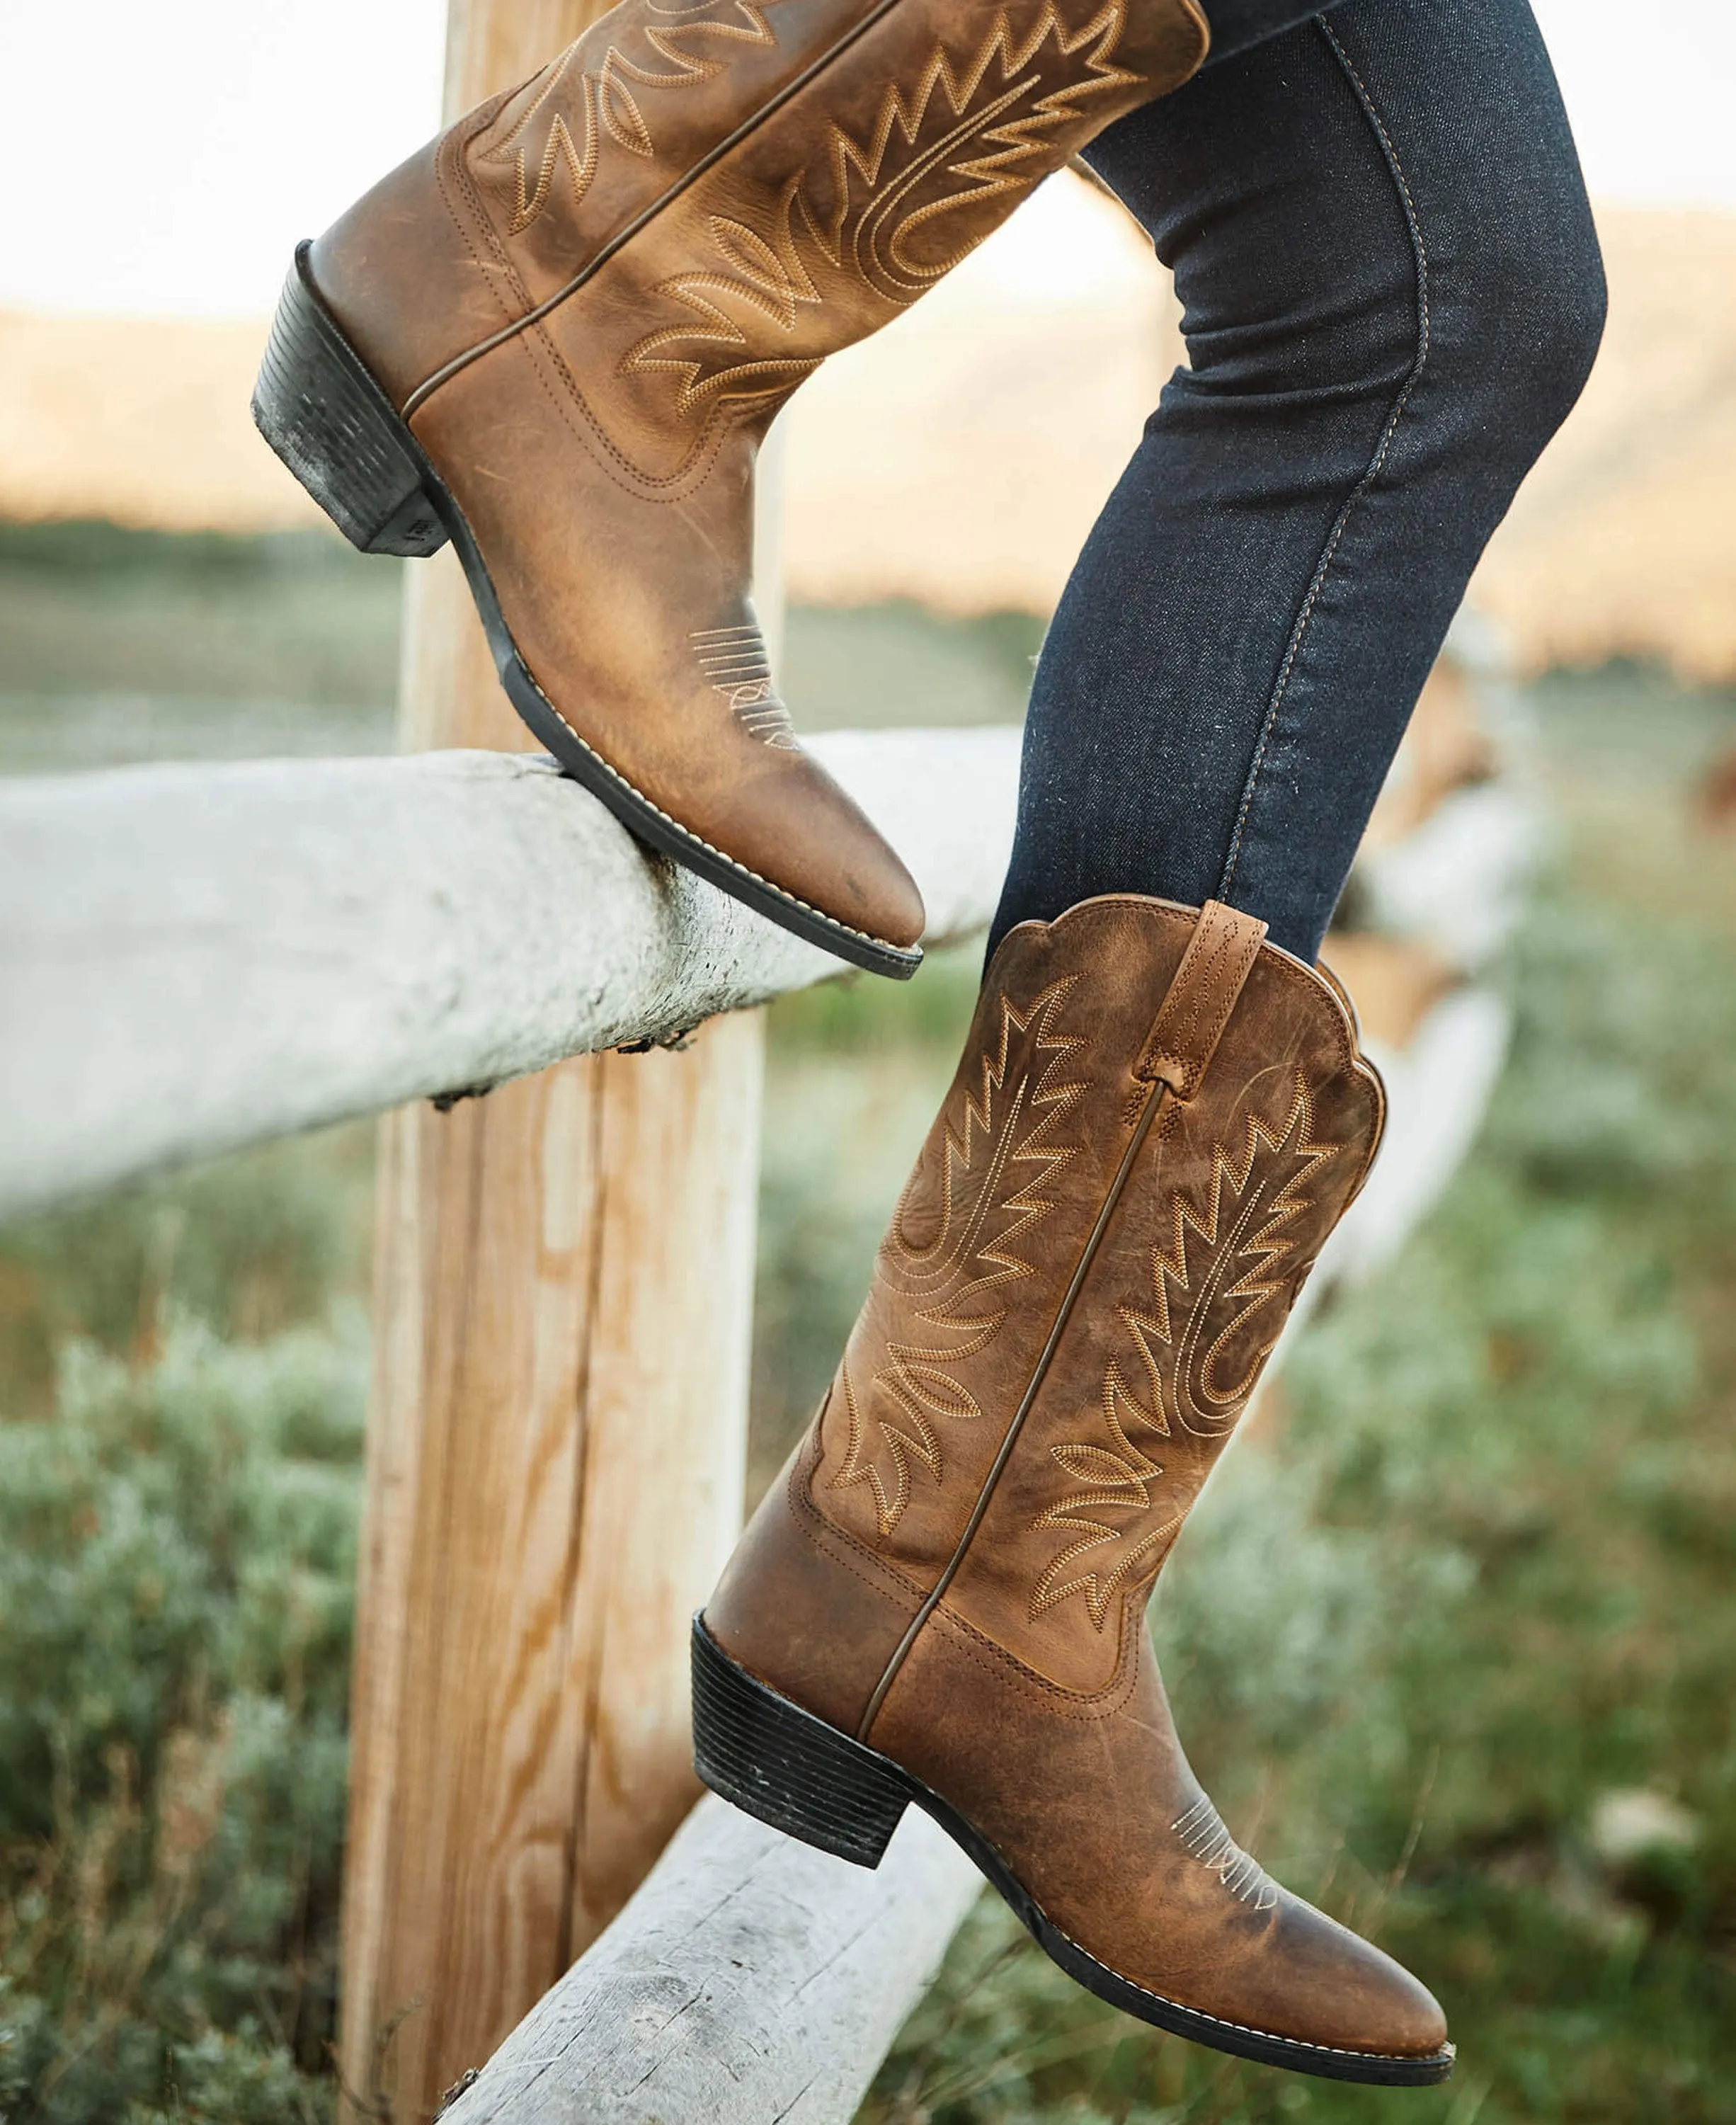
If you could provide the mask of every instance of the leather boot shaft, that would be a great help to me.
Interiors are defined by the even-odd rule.
[[[619,260],[619,275],[585,312],[619,314],[632,375],[653,375],[669,332],[686,342],[671,375],[677,406],[783,396],[821,358],[887,323],[993,230],[1029,190],[1117,116],[1184,82],[1204,59],[1209,35],[1196,0],[714,0],[684,7],[624,0],[525,83],[472,111],[361,200],[314,247],[318,281],[407,406],[536,312],[548,317]],[[656,290],[665,313],[647,331],[634,305]]]
[[[959,1069],[878,1253],[873,1285],[805,1452],[807,1511],[925,1602],[943,1586],[948,1609],[1063,1688],[1108,1687],[1119,1661],[1123,1608],[1141,1608],[1192,1505],[1235,1426],[1320,1247],[1363,1183],[1381,1138],[1385,1104],[1378,1075],[1360,1054],[1348,1007],[1316,973],[1262,940],[1258,925],[1144,899],[1107,897],[1009,935],[988,975]],[[867,1740],[868,1704],[893,1662],[892,1651],[850,1722]],[[729,1617],[727,1576],[708,1615]]]

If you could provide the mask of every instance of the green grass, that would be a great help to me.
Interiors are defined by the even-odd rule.
[[[390,751],[402,575],[398,565],[367,560],[334,539],[312,533],[243,539],[129,532],[99,524],[0,527],[0,772],[76,770],[162,758]]]
[[[0,2119],[89,2125],[197,2120],[230,2125],[315,2125],[332,2115],[325,2047],[333,2031],[348,1672],[367,1341],[362,1299],[372,1133],[351,1129],[258,1152],[16,1228],[0,1237]]]
[[[1023,613],[1000,613],[968,620],[948,620],[906,601],[861,608],[793,607],[788,615],[780,681],[798,728],[805,731],[843,728],[1014,723],[1022,721],[1043,625]]]
[[[223,1342],[185,1318],[170,1322],[148,1363],[130,1365],[78,1344],[64,1352],[54,1415],[0,1425],[0,2116],[106,2124],[166,2114],[261,2125],[330,2116],[322,2068],[336,2005],[335,1935],[366,1336],[356,1319],[345,1333],[293,1331],[262,1345]]]

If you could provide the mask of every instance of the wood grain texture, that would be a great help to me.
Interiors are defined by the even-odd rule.
[[[909,1812],[878,1871],[870,1873],[797,1844],[708,1797],[695,1809],[642,1887],[595,1945],[522,2023],[442,2119],[442,2125],[847,2125],[901,2022],[922,1993],[981,1882],[971,1864],[924,1815]]]
[[[742,1015],[708,1026],[685,1053],[580,1058],[445,1114],[403,1110],[384,1124],[375,1296],[378,1349],[354,1703],[355,1750],[346,1889],[342,2058],[352,2088],[392,2090],[398,2121],[423,2119],[462,2067],[487,2055],[622,1904],[692,1802],[685,1644],[689,1614],[706,1596],[740,1525],[760,1092],[760,1023]],[[381,2072],[378,2045],[402,2016]]]
[[[487,2055],[623,1905],[693,1802],[685,1633],[735,1538],[741,1513],[762,1051],[761,1020],[744,1015],[708,1025],[685,1052],[574,1058],[449,1113],[406,1108],[384,1122],[375,1288],[378,1350],[354,1702],[354,1751],[345,1892],[341,2059],[349,2086],[383,2097],[394,2125],[420,2125],[467,2063]],[[532,742],[501,695],[467,591],[449,553],[411,577],[402,728],[408,745],[527,750]],[[449,14],[447,104],[454,113],[531,73],[604,10],[586,0],[457,0]],[[525,906],[525,929],[562,920],[562,910]]]
[[[607,11],[613,0],[448,0],[445,104],[445,120],[449,123],[486,98],[526,79]]]

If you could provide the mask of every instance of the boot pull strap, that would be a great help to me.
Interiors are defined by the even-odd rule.
[[[1265,938],[1267,925],[1214,900],[1202,907],[1195,931],[1154,1024],[1133,1074],[1143,1083],[1162,1082],[1180,1102],[1191,1100],[1198,1090]]]

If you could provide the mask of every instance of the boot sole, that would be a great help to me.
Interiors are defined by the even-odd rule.
[[[275,316],[251,406],[256,424],[269,445],[354,546],[365,553],[416,558],[430,556],[450,539],[462,563],[504,689],[515,711],[570,777],[585,786],[640,839],[784,929],[854,965],[896,979],[909,979],[923,959],[920,947],[901,947],[844,925],[784,891],[681,826],[613,767],[573,729],[539,687],[513,642],[479,549],[458,504],[407,425],[350,344],[312,283],[307,243],[299,246]]]
[[[950,1835],[1009,1905],[1050,1959],[1090,1993],[1145,2023],[1226,2053],[1314,2076],[1377,2086],[1428,2086],[1446,2081],[1455,2061],[1452,2046],[1423,2057],[1372,2054],[1313,2044],[1230,2023],[1150,1993],[1100,1962],[1051,1923],[990,1844],[949,1804],[890,1760],[819,1719],[754,1678],[727,1656],[696,1617],[692,1641],[694,1767],[707,1786],[745,1812],[811,1845],[869,1869],[877,1867],[906,1807],[914,1802]]]

